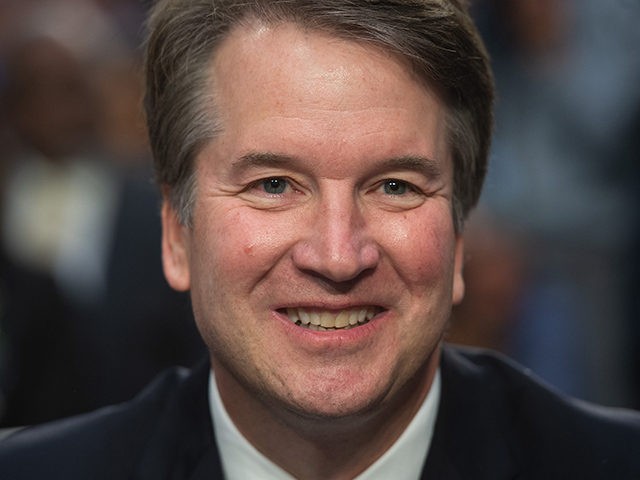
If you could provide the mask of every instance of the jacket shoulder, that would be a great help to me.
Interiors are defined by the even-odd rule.
[[[108,479],[128,477],[160,418],[181,385],[189,375],[186,369],[177,368],[165,372],[131,401],[114,406],[106,407],[89,413],[23,429],[0,442],[0,477],[16,479],[53,478],[101,478]]]
[[[443,360],[443,385],[447,376],[451,377],[455,389],[468,389],[471,396],[475,396],[474,391],[487,400],[485,404],[487,409],[492,409],[497,422],[501,422],[502,434],[509,439],[512,453],[525,472],[529,472],[533,478],[562,478],[557,475],[575,478],[576,472],[584,472],[584,478],[640,478],[640,413],[624,409],[599,406],[567,396],[542,381],[530,371],[500,354],[481,350],[469,349],[447,348]]]

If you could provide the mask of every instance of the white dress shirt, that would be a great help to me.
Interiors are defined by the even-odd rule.
[[[383,455],[354,480],[415,480],[419,479],[430,446],[436,419],[440,396],[440,372],[438,371],[429,392],[420,408],[408,426],[396,441]],[[221,400],[213,372],[212,371],[209,384],[209,402],[214,431],[226,480],[245,480],[249,479],[270,480],[291,480],[295,478],[272,462],[256,449],[238,430],[229,416]]]

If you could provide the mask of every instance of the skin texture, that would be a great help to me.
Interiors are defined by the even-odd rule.
[[[163,261],[168,282],[178,290],[190,289],[197,324],[208,346],[223,402],[240,431],[260,450],[295,476],[306,478],[346,478],[361,472],[385,451],[407,425],[427,393],[437,367],[439,346],[453,304],[463,299],[462,240],[455,234],[452,216],[452,165],[446,140],[444,106],[434,94],[415,80],[401,61],[373,47],[346,41],[286,24],[277,26],[249,25],[234,29],[218,51],[211,66],[212,91],[221,120],[222,132],[196,158],[197,185],[192,228],[182,226],[166,200],[163,209]],[[287,307],[337,312],[374,306],[377,314],[368,324],[346,330],[319,332],[294,325],[287,316]]]

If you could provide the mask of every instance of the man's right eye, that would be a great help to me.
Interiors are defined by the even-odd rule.
[[[262,187],[267,194],[274,195],[278,195],[282,194],[286,191],[288,184],[287,180],[279,177],[274,177],[270,178],[264,179],[261,182]]]

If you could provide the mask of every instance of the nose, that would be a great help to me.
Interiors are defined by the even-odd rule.
[[[346,282],[356,279],[364,272],[374,269],[380,260],[380,248],[370,233],[371,228],[353,196],[348,194],[345,195],[333,195],[316,207],[309,221],[305,223],[305,234],[293,247],[293,262],[298,269],[322,277],[336,283]]]

